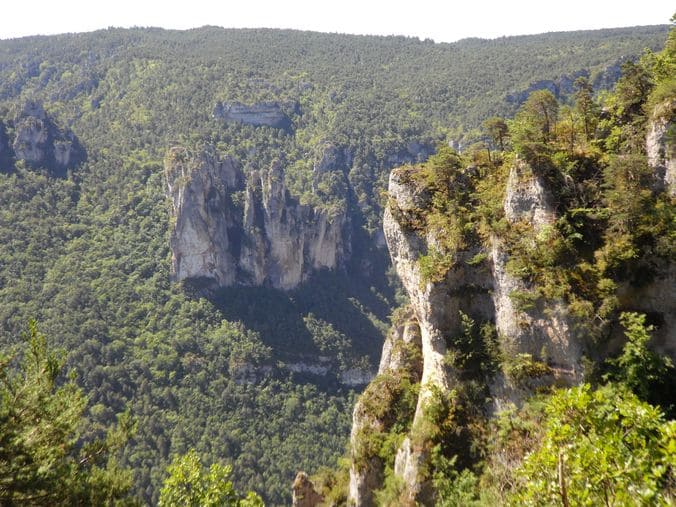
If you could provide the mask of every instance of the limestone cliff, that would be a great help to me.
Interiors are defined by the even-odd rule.
[[[265,102],[248,105],[237,102],[228,103],[218,102],[214,108],[213,116],[221,119],[228,123],[239,123],[257,126],[267,126],[288,131],[292,130],[292,122],[290,116],[286,113],[298,113],[298,103]]]
[[[172,228],[171,232],[172,274],[175,280],[202,278],[219,287],[234,286],[269,286],[285,290],[292,289],[305,280],[316,270],[340,268],[350,256],[348,217],[344,212],[336,215],[300,203],[289,195],[285,185],[282,164],[275,161],[267,170],[253,171],[245,176],[234,159],[227,157],[221,159],[209,148],[194,156],[182,148],[172,148],[166,157],[165,170],[168,193],[172,203]]]
[[[373,455],[364,441],[389,431],[396,421],[407,416],[398,412],[403,409],[400,399],[402,395],[401,388],[401,381],[414,384],[420,382],[422,371],[421,351],[422,347],[420,329],[411,311],[401,321],[393,326],[385,342],[377,376],[356,404],[353,413],[353,425],[350,438],[351,460],[349,491],[349,501],[355,505],[368,506],[375,505],[374,491],[381,487],[384,479],[385,465],[381,456]],[[376,414],[373,409],[376,402],[379,406]]]
[[[379,374],[355,406],[351,443],[350,500],[354,506],[374,505],[373,490],[383,489],[386,465],[403,486],[397,501],[400,505],[431,505],[434,500],[430,474],[432,451],[440,445],[462,446],[462,423],[455,421],[454,434],[439,435],[440,400],[447,396],[457,408],[473,379],[486,386],[486,392],[474,400],[485,418],[509,403],[519,404],[537,389],[549,385],[575,385],[583,380],[583,354],[607,354],[587,349],[592,328],[612,343],[612,319],[593,318],[604,323],[590,325],[573,305],[574,297],[564,299],[560,292],[538,286],[533,276],[520,276],[510,259],[521,248],[531,248],[538,242],[547,245],[558,233],[561,196],[548,166],[532,166],[516,156],[512,161],[499,184],[500,204],[494,228],[481,236],[474,232],[443,260],[443,267],[432,276],[423,269],[422,259],[433,257],[445,248],[443,231],[430,225],[439,188],[438,175],[413,166],[396,169],[390,174],[389,191],[390,200],[384,215],[384,231],[392,261],[409,297],[411,310],[407,329],[418,330],[421,354],[416,363],[406,365],[406,371],[422,370],[415,412],[391,465],[384,464],[379,449],[364,450],[373,437],[388,431],[397,417],[386,411],[372,411],[369,394],[386,372],[401,371],[402,364],[392,353],[392,340],[406,341],[407,332],[395,326],[385,345]],[[676,352],[674,289],[676,280],[672,262],[648,249],[637,262],[650,265],[652,275],[639,284],[617,277],[615,315],[624,310],[648,312],[657,324],[656,347],[675,358]],[[654,198],[673,202],[673,115],[656,114],[648,125],[646,149],[655,178]],[[467,349],[472,338],[467,323],[493,329],[494,350],[498,354],[493,366],[478,373],[457,358],[470,352],[475,355],[483,353],[479,348]],[[456,167],[457,178],[450,180],[460,194],[473,195],[479,189],[467,181],[481,181],[476,175],[464,177],[475,169]],[[485,351],[493,346],[482,338]],[[474,228],[477,222],[467,222]]]
[[[653,112],[647,128],[646,151],[649,163],[655,173],[658,190],[666,190],[672,198],[676,196],[676,127],[674,121],[676,106],[676,100],[671,100],[657,106]]]
[[[540,306],[527,312],[517,310],[509,297],[513,291],[529,289],[526,285],[509,274],[505,268],[507,257],[499,239],[493,238],[489,259],[479,264],[471,261],[479,251],[479,247],[470,247],[454,253],[452,266],[440,281],[425,280],[421,273],[419,258],[437,247],[438,238],[431,231],[424,234],[409,228],[404,220],[395,218],[394,209],[397,216],[405,216],[428,206],[429,194],[404,179],[407,169],[394,170],[390,176],[389,194],[392,199],[384,218],[385,235],[394,266],[408,293],[416,322],[420,329],[422,345],[422,375],[420,393],[410,435],[406,437],[396,456],[393,472],[405,483],[405,494],[401,501],[407,503],[430,502],[431,493],[426,472],[432,442],[420,431],[434,402],[433,392],[449,393],[461,384],[462,373],[448,358],[455,353],[457,338],[463,335],[463,314],[477,323],[495,323],[501,351],[507,355],[527,354],[540,360],[544,350],[552,366],[571,382],[579,376],[580,347],[572,333],[565,305],[560,302]],[[507,185],[503,207],[507,219],[513,222],[525,221],[537,230],[554,221],[554,211],[542,182],[522,162],[512,169]],[[492,385],[492,395],[497,405],[502,401],[518,399],[520,387],[500,372]],[[545,383],[554,381],[554,374],[548,379],[543,376],[537,380]]]
[[[171,237],[172,263],[172,273],[177,280],[202,277],[210,278],[220,286],[233,285],[237,278],[237,251],[233,248],[238,242],[241,228],[236,206],[231,195],[243,186],[243,175],[231,157],[220,160],[211,152],[205,151],[193,159],[186,150],[175,148],[169,152],[165,165],[168,192],[172,200],[172,211],[173,225]]]
[[[624,284],[620,287],[621,302],[634,310],[652,315],[657,325],[654,333],[656,349],[676,359],[676,267],[673,262],[658,258],[650,258],[653,273],[650,282],[637,287]],[[671,99],[656,106],[648,122],[646,140],[646,152],[649,164],[654,174],[657,193],[664,192],[670,199],[673,206],[676,199],[676,100]]]
[[[420,258],[442,248],[437,230],[415,227],[416,216],[431,206],[432,194],[423,186],[411,181],[410,168],[392,170],[389,185],[390,202],[384,214],[384,231],[393,264],[409,296],[414,327],[419,330],[421,353],[418,366],[421,370],[419,393],[409,432],[396,453],[392,470],[405,487],[398,501],[404,505],[429,504],[434,500],[429,469],[432,449],[441,441],[429,429],[431,420],[438,416],[440,399],[462,391],[472,368],[457,361],[467,345],[467,323],[494,329],[497,345],[504,359],[523,358],[542,366],[541,370],[527,378],[514,378],[505,371],[494,371],[491,379],[485,378],[493,404],[475,408],[486,413],[506,402],[517,402],[535,387],[555,383],[574,383],[581,378],[580,358],[582,349],[564,301],[539,301],[532,309],[517,308],[511,297],[514,292],[528,292],[531,288],[526,282],[509,273],[507,268],[508,254],[503,241],[494,234],[488,246],[470,242],[451,254],[450,266],[443,276],[431,279],[422,273]],[[556,218],[551,196],[542,177],[535,174],[527,164],[517,160],[510,172],[503,195],[502,212],[509,223],[526,225],[537,233],[546,229]],[[360,448],[359,433],[382,431],[383,420],[365,412],[360,401],[355,408],[352,441],[353,466],[351,472],[350,497],[355,505],[373,505],[369,492],[382,487],[382,463],[374,456],[355,461],[356,449]],[[390,345],[386,343],[381,366],[391,361]],[[460,433],[454,437],[457,446],[467,445]],[[450,404],[468,402],[456,397]]]
[[[421,386],[412,427],[423,427],[434,390],[448,394],[458,379],[458,371],[446,359],[448,348],[448,338],[461,335],[461,312],[479,321],[489,319],[493,312],[493,304],[490,297],[491,281],[488,271],[481,267],[472,267],[465,262],[475,252],[458,252],[456,261],[444,279],[438,282],[424,281],[418,259],[435,246],[436,238],[430,234],[423,237],[416,231],[410,230],[406,224],[394,217],[393,209],[396,205],[397,213],[407,214],[426,207],[429,194],[404,181],[405,169],[397,169],[390,174],[389,193],[393,201],[385,212],[383,226],[387,243],[394,266],[409,296],[415,320],[420,330],[422,351],[422,369]],[[425,463],[429,457],[430,446],[425,435],[411,434],[404,441],[397,453],[394,468],[395,474],[403,480],[406,489],[404,501],[409,503],[430,501],[429,485],[423,471]]]
[[[29,167],[49,169],[54,175],[61,176],[65,175],[66,171],[74,167],[84,159],[84,151],[73,133],[67,130],[60,129],[46,113],[42,105],[38,102],[28,101],[23,106],[13,121],[14,133],[12,148],[15,159],[24,161]]]
[[[575,330],[575,324],[564,301],[537,301],[533,308],[522,310],[518,309],[513,297],[514,293],[528,293],[532,288],[529,284],[509,273],[507,266],[509,257],[502,240],[493,234],[491,239],[490,258],[492,277],[491,287],[495,324],[503,354],[513,358],[521,353],[547,362],[553,376],[571,385],[581,380],[582,370],[580,362],[582,353],[581,340]],[[518,223],[527,225],[536,235],[546,233],[548,227],[552,227],[557,218],[552,197],[542,176],[537,174],[523,161],[517,160],[511,169],[506,186],[503,207],[506,219],[513,225]],[[521,396],[528,394],[529,390],[517,385],[503,374],[499,374],[492,385],[494,402],[498,408],[504,401],[518,401]]]

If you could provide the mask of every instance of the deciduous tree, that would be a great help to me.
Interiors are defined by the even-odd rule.
[[[176,457],[167,470],[169,475],[165,480],[160,495],[159,506],[202,507],[262,507],[263,503],[260,497],[255,493],[249,492],[245,495],[240,495],[235,489],[230,479],[232,468],[215,463],[210,466],[208,470],[202,466],[200,459],[194,450],[190,450],[187,454]]]

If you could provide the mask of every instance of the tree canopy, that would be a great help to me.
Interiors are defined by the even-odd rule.
[[[128,413],[119,415],[117,427],[110,429],[107,435],[97,439],[83,442],[83,414],[88,400],[72,375],[63,383],[65,353],[61,350],[51,350],[47,345],[45,336],[38,331],[35,322],[31,322],[24,337],[25,344],[11,355],[0,355],[0,502],[4,505],[71,505],[136,504],[130,493],[132,482],[131,470],[120,466],[115,456],[134,427]]]
[[[216,463],[211,465],[208,470],[203,467],[200,460],[193,449],[183,456],[176,456],[167,469],[169,476],[165,479],[160,494],[158,506],[163,507],[185,506],[190,507],[262,507],[263,503],[257,494],[250,492],[243,496],[236,492],[230,479],[231,467],[220,465]]]

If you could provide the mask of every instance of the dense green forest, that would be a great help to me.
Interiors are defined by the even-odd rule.
[[[427,158],[441,140],[466,148],[484,137],[480,124],[493,115],[512,115],[533,83],[554,89],[562,103],[571,102],[573,89],[566,83],[583,74],[599,91],[611,85],[617,64],[663,45],[668,27],[646,27],[483,40],[471,39],[447,45],[401,37],[368,37],[271,30],[229,30],[209,27],[182,32],[155,29],[107,30],[91,33],[0,41],[0,345],[12,365],[24,354],[22,334],[34,318],[50,344],[67,350],[65,368],[73,370],[85,397],[83,441],[100,440],[128,409],[136,428],[116,452],[118,466],[133,470],[133,491],[145,502],[157,503],[168,464],[193,448],[206,465],[218,462],[232,465],[232,480],[240,490],[256,490],[268,504],[288,504],[294,472],[332,463],[345,449],[355,392],[335,377],[290,372],[279,364],[324,355],[375,366],[391,309],[403,301],[395,279],[388,271],[387,251],[377,246],[387,175],[392,166]],[[170,283],[169,210],[161,164],[170,146],[198,147],[206,143],[238,159],[247,171],[268,167],[272,159],[284,159],[287,187],[302,201],[321,207],[344,206],[352,215],[353,258],[344,273],[323,273],[289,293],[261,288],[231,288],[205,295],[197,285]],[[54,160],[36,164],[11,157],[9,142],[28,120],[23,112],[29,102],[41,103],[54,142],[73,142],[77,156],[58,168]],[[224,122],[215,112],[218,102],[277,102],[291,122],[288,130]],[[333,171],[317,175],[312,171],[329,144],[342,153]],[[236,375],[242,364],[255,366],[253,379]]]

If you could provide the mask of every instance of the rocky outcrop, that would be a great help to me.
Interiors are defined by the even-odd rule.
[[[573,337],[573,326],[563,302],[543,304],[527,312],[517,310],[509,295],[517,291],[527,291],[533,289],[524,282],[509,274],[506,269],[507,255],[499,238],[493,237],[491,250],[493,281],[493,300],[495,307],[495,320],[498,333],[503,337],[502,344],[505,350],[513,353],[528,353],[534,356],[540,356],[544,348],[550,361],[566,370],[573,370],[578,373],[578,363],[581,352],[579,345]],[[511,169],[505,192],[504,210],[507,220],[513,224],[519,222],[527,224],[536,235],[546,233],[546,228],[553,226],[557,218],[551,196],[541,176],[536,175],[526,163],[518,160]]]
[[[646,149],[649,164],[655,173],[657,191],[667,191],[672,198],[676,198],[676,125],[674,121],[676,114],[676,101],[668,101],[656,107],[647,126]]]
[[[494,235],[491,248],[492,292],[495,311],[495,323],[502,351],[507,357],[514,357],[520,354],[527,354],[533,358],[548,364],[556,374],[556,380],[571,384],[581,381],[582,370],[580,362],[582,350],[574,329],[574,325],[564,301],[537,301],[532,309],[519,310],[511,297],[517,292],[527,293],[534,289],[524,281],[510,274],[507,269],[508,255],[502,241]],[[553,226],[556,216],[551,195],[547,189],[543,178],[539,176],[524,162],[517,160],[509,173],[503,206],[506,218],[512,224],[525,223],[536,235],[546,233],[546,228]],[[498,375],[491,387],[496,409],[506,402],[518,402],[530,392],[503,375]],[[553,377],[539,380],[551,383]]]
[[[17,159],[26,161],[30,165],[38,165],[47,159],[49,147],[48,142],[50,138],[49,126],[46,122],[47,118],[44,110],[40,104],[33,102],[27,102],[15,121],[16,129],[16,134],[13,146]]]
[[[267,170],[251,172],[246,179],[235,160],[228,157],[220,159],[208,148],[195,157],[183,148],[174,148],[166,155],[165,166],[168,194],[172,202],[172,217],[174,224],[171,231],[172,275],[175,280],[202,278],[219,287],[234,286],[267,286],[287,290],[297,286],[318,269],[339,269],[350,256],[349,227],[346,213],[333,214],[300,203],[289,195],[285,185],[282,164],[276,161]]]
[[[458,372],[446,358],[449,340],[460,335],[462,331],[461,314],[466,314],[479,322],[491,319],[494,313],[492,300],[489,292],[492,288],[490,273],[485,268],[470,266],[466,261],[476,253],[471,251],[457,252],[453,266],[442,281],[437,282],[425,281],[420,271],[418,259],[436,246],[436,238],[428,234],[425,238],[396,219],[389,205],[384,215],[384,231],[393,264],[409,296],[414,316],[420,330],[422,351],[422,373],[420,393],[411,428],[422,427],[434,392],[449,393],[458,380]],[[424,475],[430,447],[425,441],[425,435],[411,435],[402,445],[395,459],[395,472],[404,482],[406,491],[403,503],[430,502],[429,478]],[[389,194],[400,215],[427,208],[428,195],[407,182],[404,177],[406,169],[396,169],[390,175]]]
[[[291,362],[278,361],[275,366],[268,364],[255,364],[248,362],[231,365],[230,373],[237,384],[256,384],[269,377],[282,375],[286,377],[290,375],[304,377],[310,376],[323,378],[330,382],[334,380],[346,387],[362,387],[368,384],[375,376],[374,372],[368,369],[355,367],[341,370],[334,357],[324,356],[300,355],[298,359]]]
[[[319,155],[313,166],[313,175],[317,176],[334,171],[346,172],[352,165],[352,153],[347,149],[327,142],[320,145],[319,150]]]
[[[46,168],[53,174],[57,176],[64,176],[67,170],[74,167],[83,160],[85,155],[83,150],[74,134],[70,131],[59,129],[52,119],[48,116],[40,103],[28,100],[14,120],[14,138],[12,144],[13,158],[23,161],[31,168]]]
[[[350,387],[357,387],[367,385],[375,376],[373,371],[369,369],[359,368],[350,368],[342,372],[340,372],[338,377],[341,384]]]
[[[483,223],[463,221],[466,202],[455,195],[485,196],[484,181],[465,184],[464,175],[479,176],[470,169],[454,168],[454,176],[443,182],[427,166],[395,169],[390,175],[388,204],[384,218],[384,233],[395,269],[408,294],[415,326],[419,331],[421,352],[421,382],[414,416],[392,462],[384,463],[377,449],[365,454],[364,448],[369,436],[388,433],[393,416],[386,411],[376,415],[368,408],[384,367],[397,368],[390,339],[384,344],[380,375],[373,381],[355,407],[351,440],[350,501],[357,506],[374,505],[373,491],[392,485],[384,480],[389,466],[403,489],[396,505],[433,505],[435,500],[430,478],[432,449],[442,449],[462,431],[463,423],[455,420],[444,430],[432,419],[439,410],[438,393],[460,400],[453,415],[462,418],[462,393],[474,379],[488,388],[478,399],[481,421],[507,405],[520,404],[541,387],[575,385],[583,381],[583,351],[600,361],[617,350],[627,338],[615,321],[620,311],[640,311],[656,326],[652,345],[660,352],[676,358],[676,274],[667,244],[643,249],[633,265],[639,276],[619,276],[612,282],[614,313],[586,312],[580,305],[595,304],[576,298],[575,288],[569,288],[564,296],[557,288],[555,274],[565,273],[569,258],[549,270],[548,264],[546,248],[562,236],[568,238],[556,208],[566,209],[565,194],[554,187],[560,176],[549,166],[531,166],[515,155],[508,173],[497,173],[489,188],[491,207],[498,203],[495,197],[502,190],[501,210],[492,208],[492,236],[485,228],[476,234],[468,233],[452,243],[462,245],[458,251],[449,251],[451,241],[437,237],[446,232],[450,237],[453,225],[483,227]],[[654,173],[653,197],[657,197],[659,209],[668,210],[674,204],[676,174],[675,103],[659,104],[647,126],[646,149],[648,162]],[[493,363],[475,378],[457,357],[463,353],[463,322],[491,324],[495,328],[484,344],[495,343]],[[592,335],[600,337],[594,349],[583,349]],[[446,214],[453,205],[457,211],[457,223]],[[463,456],[452,446],[445,456]],[[580,251],[580,258],[589,259],[594,252]],[[459,185],[446,194],[446,184]],[[443,261],[438,267],[434,262],[438,253]],[[574,258],[576,254],[567,249],[565,254]]]
[[[433,499],[428,467],[434,437],[425,433],[428,422],[438,408],[438,392],[447,395],[461,387],[466,373],[452,358],[463,348],[463,319],[468,317],[477,324],[494,324],[504,357],[529,357],[547,364],[550,372],[537,379],[538,385],[577,382],[581,377],[580,359],[581,348],[575,336],[574,327],[563,302],[542,302],[527,311],[517,309],[510,296],[512,292],[531,290],[525,283],[509,274],[505,246],[495,237],[484,262],[475,261],[483,246],[477,245],[452,253],[452,263],[445,275],[435,280],[424,279],[420,267],[419,258],[441,248],[433,232],[422,232],[411,218],[429,208],[431,196],[412,181],[407,168],[392,170],[389,186],[390,203],[384,215],[384,231],[393,264],[410,298],[412,321],[419,332],[421,379],[419,394],[410,432],[401,445],[394,460],[394,474],[404,483],[404,492],[399,501],[402,505],[431,504]],[[516,162],[508,179],[503,206],[506,218],[512,223],[527,223],[536,233],[545,231],[556,219],[551,197],[544,182],[524,162]],[[351,472],[350,497],[355,505],[372,505],[371,491],[382,487],[382,463],[376,457],[357,463],[354,458],[359,432],[386,432],[386,422],[365,413],[360,401],[355,408],[352,437],[353,465]],[[508,401],[518,401],[525,391],[504,374],[498,373],[491,386],[491,394],[498,404]],[[381,368],[399,367],[390,340],[384,345]]]
[[[650,260],[653,274],[648,283],[638,287],[623,284],[619,291],[620,304],[624,307],[650,315],[656,326],[653,342],[657,350],[676,360],[676,266],[668,259],[654,258]],[[673,205],[676,198],[676,119],[676,101],[670,100],[656,106],[647,125],[646,152],[649,165],[653,170],[656,192],[665,192]]]
[[[353,413],[353,423],[350,440],[352,462],[350,471],[349,494],[348,498],[351,505],[366,506],[375,506],[374,492],[382,486],[384,475],[384,463],[380,456],[365,452],[365,442],[375,435],[388,431],[390,427],[401,414],[393,414],[395,399],[385,397],[384,406],[380,407],[381,417],[374,416],[370,401],[373,393],[367,392],[357,401]],[[417,322],[410,312],[403,321],[392,327],[384,344],[378,374],[381,379],[385,376],[389,376],[395,381],[405,378],[410,382],[419,382],[422,375],[421,335]],[[374,383],[368,389],[379,390],[379,386]],[[390,417],[383,417],[382,413],[389,413]]]
[[[324,500],[323,496],[317,493],[312,482],[305,472],[298,472],[292,487],[292,507],[314,507],[321,504]]]
[[[228,123],[239,123],[256,126],[266,126],[291,131],[293,125],[290,117],[286,111],[298,113],[298,105],[295,103],[282,103],[276,102],[265,102],[248,105],[237,102],[228,103],[218,102],[214,108],[213,116],[221,119]]]
[[[204,151],[195,159],[184,149],[176,148],[169,152],[165,164],[168,192],[172,201],[172,217],[174,222],[170,243],[172,254],[172,274],[178,280],[203,277],[211,279],[219,286],[234,285],[238,277],[238,254],[236,246],[241,242],[241,228],[236,205],[233,201],[233,193],[243,187],[243,175],[232,158],[219,160],[212,151]]]

